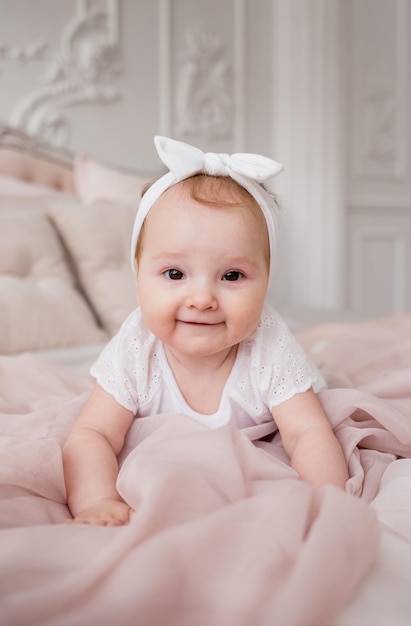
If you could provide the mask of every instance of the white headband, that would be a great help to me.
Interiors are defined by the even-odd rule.
[[[217,176],[229,176],[248,191],[260,206],[266,221],[269,237],[271,265],[270,270],[270,276],[273,272],[278,226],[277,206],[273,196],[264,189],[260,183],[264,182],[280,173],[284,166],[262,155],[243,153],[232,154],[204,153],[199,149],[188,144],[161,136],[155,136],[154,142],[160,158],[170,171],[153,183],[142,197],[136,216],[132,234],[131,251],[131,260],[133,271],[135,267],[135,251],[143,223],[151,207],[167,189],[179,182],[199,173]]]

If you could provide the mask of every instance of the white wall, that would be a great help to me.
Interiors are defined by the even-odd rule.
[[[284,227],[275,298],[289,305],[326,309],[347,309],[361,316],[410,309],[411,187],[410,125],[407,115],[411,95],[410,62],[411,4],[404,0],[61,0],[0,0],[0,120],[26,128],[46,139],[127,167],[152,170],[158,166],[151,138],[158,132],[195,143],[207,150],[261,152],[285,163],[286,171],[275,183],[283,203]]]

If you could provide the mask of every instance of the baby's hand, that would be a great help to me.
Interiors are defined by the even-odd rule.
[[[129,523],[130,515],[132,511],[131,507],[124,502],[112,499],[104,499],[99,501],[98,501],[88,508],[78,514],[72,519],[68,519],[63,523],[70,524],[92,524],[108,526],[117,526]]]

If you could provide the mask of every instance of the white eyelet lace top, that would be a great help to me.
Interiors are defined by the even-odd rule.
[[[177,413],[187,415],[211,428],[215,428],[228,424],[241,428],[272,422],[271,408],[312,387],[318,392],[325,384],[322,376],[308,358],[283,321],[274,309],[266,304],[259,324],[255,331],[239,345],[234,365],[224,387],[218,410],[213,414],[202,414],[195,411],[187,404],[179,389],[167,360],[163,345],[147,328],[143,322],[138,308],[129,315],[118,332],[106,346],[91,370],[99,385],[110,394],[123,406],[138,416],[148,416],[163,413]]]

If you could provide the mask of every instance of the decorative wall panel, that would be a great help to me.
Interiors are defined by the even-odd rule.
[[[186,31],[177,69],[175,99],[175,136],[191,139],[206,138],[211,141],[233,139],[234,106],[233,83],[233,70],[224,42],[212,32],[194,29]]]
[[[70,125],[65,113],[66,108],[81,104],[107,104],[119,98],[119,93],[115,84],[116,76],[120,69],[118,39],[118,0],[109,0],[99,3],[91,3],[86,0],[77,0],[75,17],[66,26],[62,33],[58,49],[47,54],[43,84],[36,87],[15,104],[11,112],[9,120],[10,124],[57,145],[68,145]],[[23,58],[32,58],[44,53],[46,44],[35,46],[26,46]]]
[[[180,139],[199,144],[205,149],[232,151],[236,147],[244,149],[245,123],[244,87],[246,26],[245,19],[245,0],[235,0],[221,4],[221,2],[196,3],[173,0],[162,0],[160,4],[161,31],[164,35],[160,40],[164,97],[162,101],[162,117],[164,132]]]
[[[351,0],[350,23],[351,58],[349,79],[350,131],[350,192],[355,204],[361,203],[363,198],[382,194],[408,194],[411,189],[410,172],[407,162],[410,155],[410,128],[408,120],[408,111],[410,66],[409,62],[410,48],[410,3],[406,0],[366,0],[358,2]],[[363,204],[370,203],[364,199]]]
[[[350,287],[351,310],[360,315],[374,317],[395,312],[400,312],[411,306],[411,291],[408,284],[409,278],[407,269],[411,264],[411,229],[404,218],[391,219],[381,216],[370,221],[366,216],[352,218],[352,230],[350,254]]]

